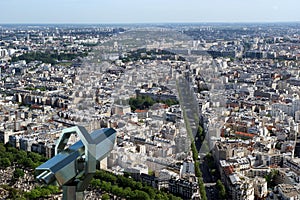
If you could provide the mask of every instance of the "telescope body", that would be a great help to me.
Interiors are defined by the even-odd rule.
[[[116,131],[111,128],[105,128],[96,130],[89,134],[84,127],[78,126],[64,129],[56,145],[55,151],[56,155],[52,158],[38,167],[36,169],[36,178],[41,182],[46,184],[57,183],[62,186],[71,186],[76,188],[76,192],[80,191],[84,191],[96,171],[96,163],[107,156],[113,148],[116,136]],[[66,148],[70,135],[76,133],[78,134],[81,140]]]

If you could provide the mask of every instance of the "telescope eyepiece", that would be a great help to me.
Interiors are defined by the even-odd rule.
[[[55,176],[54,175],[51,171],[45,170],[45,171],[38,175],[37,178],[38,181],[44,183],[44,184],[48,184],[55,180]]]

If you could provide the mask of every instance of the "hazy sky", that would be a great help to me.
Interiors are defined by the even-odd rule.
[[[300,21],[300,0],[0,0],[0,23],[130,23],[165,22],[273,22]]]

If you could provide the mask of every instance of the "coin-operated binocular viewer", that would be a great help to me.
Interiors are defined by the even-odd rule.
[[[84,199],[84,191],[88,186],[96,171],[97,162],[101,160],[107,156],[113,148],[116,136],[116,131],[111,128],[105,128],[96,130],[89,134],[85,128],[81,126],[74,126],[63,130],[61,135],[57,142],[55,149],[55,155],[57,155],[36,168],[36,178],[41,182],[48,184],[53,184],[58,183],[63,189],[63,200],[80,200]],[[71,135],[76,133],[81,140],[66,148],[66,146]]]

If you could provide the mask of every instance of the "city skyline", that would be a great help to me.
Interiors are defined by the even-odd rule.
[[[2,199],[64,199],[66,192],[75,196],[69,198],[104,199],[120,198],[135,199],[209,200],[228,199],[236,200],[275,199],[300,199],[300,22],[246,22],[231,23],[230,17],[242,16],[238,19],[248,19],[245,10],[247,2],[234,3],[235,7],[229,9],[230,4],[210,0],[219,7],[205,3],[207,12],[218,13],[217,8],[231,15],[222,22],[190,22],[193,14],[200,16],[199,3],[189,4],[190,13],[178,0],[174,0],[172,6],[161,5],[158,10],[158,0],[153,0],[151,6],[140,6],[149,1],[137,2],[132,0],[114,5],[110,3],[90,4],[95,0],[87,0],[88,5],[76,0],[66,0],[59,4],[57,0],[39,3],[35,0],[17,4],[18,0],[13,0],[15,8],[6,0],[0,6],[6,13],[0,21],[11,22],[15,17],[15,24],[0,24],[0,195]],[[250,12],[269,9],[265,17],[289,8],[276,3],[267,6],[265,0],[259,9],[247,7]],[[89,21],[92,16],[103,21]],[[45,185],[56,181],[59,186]],[[220,19],[225,16],[224,12],[219,12]],[[99,14],[99,4],[104,13]],[[113,15],[112,21],[104,21]],[[277,19],[283,19],[282,13]],[[182,22],[173,22],[180,18]],[[160,0],[165,3],[170,0]],[[253,6],[259,3],[255,0]],[[152,23],[148,21],[153,16]],[[261,16],[256,19],[265,19]]]
[[[273,1],[269,0],[261,1],[257,0],[249,1],[240,1],[234,0],[224,1],[220,0],[204,1],[190,0],[186,1],[178,0],[164,0],[163,2],[158,0],[148,1],[127,0],[129,1],[116,0],[101,2],[94,0],[80,1],[82,0],[66,0],[62,2],[57,0],[47,0],[42,2],[35,0],[26,1],[14,0],[5,0],[0,2],[0,7],[3,8],[0,15],[0,23],[4,24],[15,23],[27,23],[31,24],[38,23],[102,23],[106,24],[113,23],[174,23],[229,22],[229,23],[242,22],[300,22],[300,16],[297,12],[297,8],[300,6],[300,2],[295,0],[280,1],[278,0]]]

